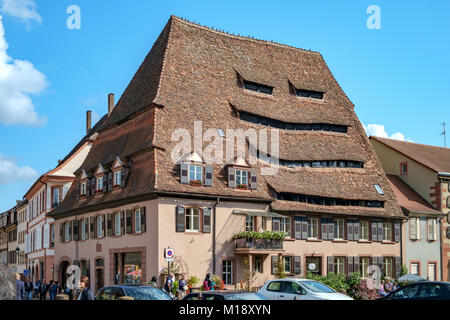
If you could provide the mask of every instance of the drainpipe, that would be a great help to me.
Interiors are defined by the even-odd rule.
[[[213,216],[212,235],[212,256],[213,270],[213,274],[217,273],[216,272],[216,207],[220,202],[220,196],[218,196],[216,201],[214,205],[213,206]]]

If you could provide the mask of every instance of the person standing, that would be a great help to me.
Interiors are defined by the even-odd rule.
[[[211,281],[211,277],[210,273],[208,273],[205,278],[204,282],[203,283],[203,287],[204,291],[210,291],[214,290],[214,284],[212,280]]]
[[[169,297],[173,297],[173,288],[174,274],[172,273],[171,272],[168,276],[164,286],[164,290],[171,296]]]
[[[48,292],[48,286],[45,282],[45,280],[41,280],[40,282],[39,291],[39,300],[46,300],[47,290]]]
[[[41,282],[40,280],[36,280],[34,283],[34,287],[33,296],[34,298],[38,298],[39,296],[39,290]]]
[[[16,272],[15,274],[16,276],[16,299],[19,300],[24,300],[25,295],[24,284],[22,280],[21,282],[21,276],[20,274]]]
[[[185,296],[188,289],[187,282],[183,273],[179,281],[177,291],[178,299],[181,300]]]
[[[154,286],[157,287],[157,277],[154,275],[149,283],[149,284]]]
[[[93,293],[89,288],[89,278],[86,276],[81,276],[79,284],[79,293],[77,299],[78,300],[95,300],[94,294]]]
[[[382,280],[381,279],[380,284],[378,290],[378,294],[380,294],[382,296],[387,296],[388,294],[385,290],[384,285],[384,281]]]
[[[49,292],[50,300],[55,300],[55,298],[58,293],[58,286],[56,281],[52,280],[50,281],[50,285]]]

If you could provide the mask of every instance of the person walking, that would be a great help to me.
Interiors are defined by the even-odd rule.
[[[41,280],[36,280],[34,283],[34,287],[33,296],[34,298],[38,298],[39,296],[39,290],[41,282]]]
[[[188,290],[187,282],[183,273],[179,281],[177,291],[178,300],[184,299],[183,298],[186,294]]]
[[[164,286],[164,290],[173,298],[173,287],[174,277],[175,277],[173,273],[170,273],[167,278]]]
[[[55,300],[55,298],[58,293],[58,286],[56,281],[52,280],[50,281],[49,294],[50,300]]]
[[[22,280],[21,282],[21,276],[20,274],[16,272],[15,274],[16,278],[16,299],[19,300],[24,300],[25,295],[24,284]]]
[[[95,300],[94,294],[93,293],[91,289],[90,291],[89,284],[89,278],[86,276],[81,276],[79,284],[79,293],[77,299],[78,300]]]
[[[154,275],[149,283],[149,284],[155,286],[156,288],[157,284],[157,277]]]
[[[204,291],[210,291],[214,290],[214,283],[211,278],[211,274],[209,273],[208,273],[205,278],[204,282],[203,283],[203,287]]]
[[[41,280],[40,282],[39,289],[39,300],[46,300],[46,296],[48,291],[48,286],[45,282],[45,280]]]
[[[28,300],[32,300],[33,296],[33,284],[27,276],[25,279],[24,285],[25,291],[25,299]]]

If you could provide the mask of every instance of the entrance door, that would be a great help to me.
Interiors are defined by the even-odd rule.
[[[435,281],[436,277],[436,264],[434,263],[429,263],[428,266],[428,277],[429,281]]]
[[[306,272],[307,272],[318,275],[322,275],[322,258],[320,257],[306,257]]]
[[[104,287],[104,270],[102,269],[96,269],[95,275],[95,279],[96,285],[95,292],[97,292],[100,288]]]

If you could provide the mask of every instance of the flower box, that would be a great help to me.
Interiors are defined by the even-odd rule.
[[[202,184],[203,183],[199,180],[191,180],[190,183],[190,185],[195,186],[201,186]]]

